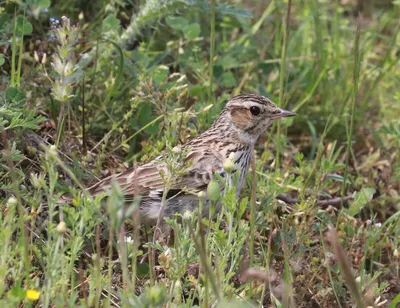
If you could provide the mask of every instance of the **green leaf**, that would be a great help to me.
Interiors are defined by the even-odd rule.
[[[200,25],[197,23],[195,23],[190,25],[185,29],[184,33],[185,37],[189,40],[193,40],[197,38],[200,34],[201,30]]]
[[[0,31],[6,31],[6,25],[10,22],[10,18],[8,14],[4,13],[2,14],[0,14]]]
[[[150,271],[150,267],[149,264],[145,263],[137,264],[137,270],[136,275],[141,278],[143,278],[149,275]]]
[[[25,289],[17,285],[14,285],[9,292],[9,295],[20,300],[23,300],[25,297],[26,292]]]
[[[190,96],[192,96],[201,95],[205,90],[205,86],[200,84],[196,84],[198,85],[193,85],[189,87],[189,92]]]
[[[243,215],[246,209],[248,202],[248,198],[246,197],[240,202],[238,210],[238,216],[240,219]]]
[[[16,32],[18,36],[19,35],[22,33],[24,34],[22,35],[28,35],[32,33],[33,29],[33,27],[31,23],[22,15],[18,15],[16,18],[17,30]]]
[[[343,182],[344,178],[343,176],[336,174],[328,174],[327,177],[327,179],[329,179],[340,182]],[[348,178],[346,181],[347,184],[351,184],[351,182]]]
[[[11,147],[11,157],[12,161],[20,161],[24,159],[25,159],[25,157],[23,153],[21,153],[21,151],[16,148],[16,144],[14,141]],[[7,160],[5,156],[4,155],[0,157],[0,162],[6,162]]]
[[[20,113],[19,113],[15,116],[12,119],[7,129],[13,129],[17,128],[28,129],[39,129],[38,125],[39,123],[44,121],[45,119],[44,117],[40,116],[36,117],[35,112],[30,112],[26,114]]]
[[[223,73],[222,78],[222,84],[226,87],[233,87],[237,84],[236,81],[235,77],[232,72],[228,71],[228,72]]]
[[[51,4],[51,1],[49,0],[40,0],[36,1],[38,2],[38,7],[41,9],[49,8]]]
[[[2,66],[5,62],[4,56],[1,54],[0,55],[0,66]]]
[[[184,31],[188,26],[188,22],[185,18],[178,16],[179,17],[173,16],[168,16],[166,19],[166,23],[172,28],[177,31]]]
[[[359,213],[363,207],[371,201],[376,190],[373,188],[364,188],[357,192],[356,194],[353,201],[350,206],[350,208],[344,210],[348,215],[353,217]]]
[[[103,20],[102,25],[103,23],[103,31],[106,32],[114,29],[119,28],[120,24],[120,20],[113,15],[109,15]]]
[[[34,9],[39,10],[47,8],[49,8],[51,4],[50,0],[28,0],[27,3],[29,5]]]
[[[389,307],[390,308],[396,308],[398,303],[400,302],[400,294],[397,294],[396,296],[391,303]]]
[[[6,96],[6,101],[9,102],[12,107],[17,108],[21,107],[25,104],[26,100],[26,97],[24,93],[20,89],[13,87],[8,87],[5,92]]]
[[[152,71],[151,75],[153,80],[158,84],[159,84],[167,79],[169,72],[169,71],[168,67],[164,66],[158,66],[157,68]]]
[[[220,14],[225,15],[223,16],[229,15],[236,18],[252,18],[252,14],[248,11],[243,9],[237,8],[238,7],[233,5],[222,3],[218,3],[216,6],[216,11]],[[209,12],[210,12],[211,4],[205,1],[199,1],[196,3],[201,6],[204,11]]]
[[[143,127],[145,126],[154,119],[153,114],[153,106],[150,104],[142,104],[138,112],[139,127]],[[151,134],[149,135],[153,135],[155,134],[159,131],[159,127],[157,123],[152,124],[154,125],[147,126],[144,130],[145,132]]]
[[[251,12],[244,9],[239,8],[236,6],[228,4],[223,3],[219,3],[216,7],[217,11],[224,15],[228,15],[232,16],[236,18],[252,18],[253,16]]]
[[[145,68],[147,67],[150,61],[149,57],[143,52],[140,50],[134,50],[132,53],[132,57],[135,62],[139,65],[141,66],[139,67]]]
[[[217,61],[217,65],[221,65],[225,70],[238,67],[241,64],[236,59],[229,55],[227,55],[221,58]]]
[[[31,10],[36,19],[38,19],[39,16],[41,11],[42,10],[50,7],[51,3],[50,0],[27,0],[26,2],[28,6],[30,6],[32,10]]]

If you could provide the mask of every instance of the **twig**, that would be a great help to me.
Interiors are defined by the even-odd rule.
[[[336,198],[321,200],[319,200],[315,203],[320,207],[324,208],[330,205],[334,206],[339,205],[340,205],[342,201],[342,197],[338,197]],[[299,202],[300,201],[296,198],[289,197],[282,194],[280,194],[275,198],[289,204],[294,204]],[[343,199],[344,203],[354,199],[354,195],[348,195],[350,196],[345,196]]]
[[[337,205],[341,204],[342,200],[343,200],[343,203],[347,202],[354,199],[354,196],[350,195],[348,196],[346,196],[342,199],[341,197],[333,198],[332,199],[320,200],[317,201],[317,205],[322,206],[320,207],[325,207],[331,205]]]

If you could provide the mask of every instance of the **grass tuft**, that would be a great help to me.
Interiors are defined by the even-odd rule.
[[[0,8],[0,131],[0,302],[3,306],[164,307],[310,307],[386,306],[393,308],[398,306],[400,215],[399,201],[400,165],[398,154],[400,142],[399,76],[399,1],[380,1],[363,7],[347,2],[308,1],[296,2],[173,0],[89,2],[66,1],[39,1],[11,2]],[[165,176],[164,203],[175,177],[185,174],[187,167],[179,163],[186,154],[179,150],[182,145],[208,128],[231,96],[242,93],[260,93],[279,103],[280,107],[297,112],[300,116],[283,120],[261,137],[254,149],[254,158],[246,185],[238,197],[235,193],[237,177],[225,183],[226,189],[221,193],[217,177],[208,188],[214,202],[205,216],[204,194],[190,191],[199,197],[201,209],[159,220],[156,226],[142,225],[139,220],[140,198],[136,190],[130,203],[125,203],[119,185],[112,186],[107,196],[88,196],[84,189],[102,178],[140,165],[166,152],[169,176]],[[58,204],[61,195],[72,197],[71,204]],[[234,162],[226,160],[224,166],[229,173]]]

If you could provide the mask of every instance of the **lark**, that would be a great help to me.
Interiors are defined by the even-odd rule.
[[[160,216],[160,210],[162,216],[170,216],[176,213],[184,214],[187,210],[192,211],[198,207],[199,203],[198,195],[193,193],[202,191],[207,192],[207,185],[218,174],[220,178],[226,178],[227,174],[223,167],[224,160],[230,159],[233,163],[234,167],[230,174],[237,173],[236,193],[238,194],[242,188],[248,172],[255,144],[260,135],[276,120],[286,117],[295,116],[296,113],[278,108],[271,100],[260,95],[252,94],[234,96],[226,104],[220,115],[209,129],[182,146],[182,150],[185,154],[182,165],[189,166],[184,174],[176,177],[172,175],[168,193],[165,189],[165,180],[168,176],[170,171],[165,161],[165,156],[161,156],[141,166],[107,177],[88,189],[88,193],[95,196],[105,192],[111,188],[114,182],[119,184],[126,200],[133,200],[137,195],[141,196],[140,207],[140,222],[147,224],[155,224]],[[205,195],[205,207],[209,206],[209,198]],[[222,183],[221,189],[225,189]]]

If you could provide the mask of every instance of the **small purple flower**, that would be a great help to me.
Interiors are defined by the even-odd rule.
[[[55,19],[51,17],[49,20],[51,24],[52,23],[55,22]]]

